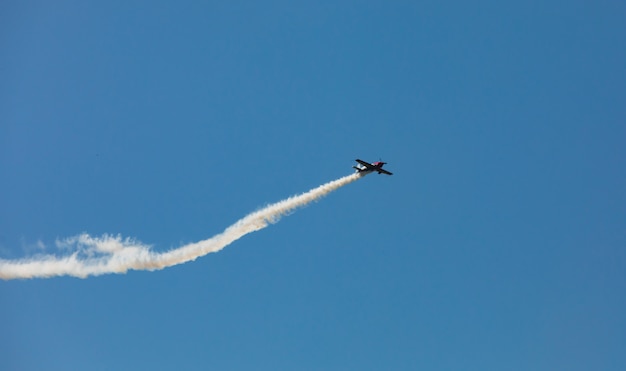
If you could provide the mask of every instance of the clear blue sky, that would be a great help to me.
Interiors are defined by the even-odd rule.
[[[214,235],[252,210],[350,173],[354,158],[387,161],[393,177],[370,175],[265,229],[247,236],[218,253],[162,271],[96,277],[0,281],[0,368],[4,370],[562,370],[626,370],[626,7],[622,1],[502,1],[254,2],[4,1],[0,8],[0,258],[13,259],[55,252],[54,241],[83,232],[134,237],[162,251]]]

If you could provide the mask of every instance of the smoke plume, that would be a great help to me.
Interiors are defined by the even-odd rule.
[[[363,174],[355,173],[327,183],[302,194],[294,196],[267,206],[244,217],[219,234],[205,240],[188,244],[166,252],[154,252],[150,247],[132,239],[119,236],[104,235],[100,237],[93,237],[86,233],[57,242],[58,247],[69,249],[72,253],[65,256],[53,256],[49,255],[17,260],[0,260],[0,279],[8,280],[13,279],[41,278],[57,276],[72,276],[82,278],[113,273],[125,273],[129,270],[158,270],[191,261],[210,253],[219,251],[245,235],[259,230],[279,221],[282,216],[321,198],[333,191],[361,178]]]

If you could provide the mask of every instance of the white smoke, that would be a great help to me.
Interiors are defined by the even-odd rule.
[[[132,239],[119,236],[105,235],[101,237],[93,237],[86,233],[57,242],[57,247],[71,249],[72,253],[62,257],[46,255],[28,259],[14,260],[0,260],[0,279],[8,280],[14,279],[40,278],[66,275],[83,278],[110,273],[125,273],[129,270],[157,270],[192,261],[197,258],[222,249],[246,234],[265,228],[270,224],[278,222],[281,217],[320,198],[341,187],[357,180],[363,176],[361,173],[355,173],[327,183],[304,193],[267,206],[244,217],[219,234],[205,240],[185,245],[173,250],[161,253],[152,251],[150,247]]]

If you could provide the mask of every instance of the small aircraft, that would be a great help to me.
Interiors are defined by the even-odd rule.
[[[394,174],[381,168],[387,163],[381,161],[370,163],[364,161],[359,159],[354,160],[360,164],[356,166],[352,166],[358,171],[356,172],[366,174],[376,171],[379,174],[384,173],[382,174],[390,175]]]

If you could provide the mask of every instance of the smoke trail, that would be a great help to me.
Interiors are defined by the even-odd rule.
[[[64,257],[48,256],[17,260],[0,260],[0,279],[8,280],[13,279],[40,278],[66,275],[83,278],[110,273],[124,273],[130,270],[157,270],[192,261],[199,257],[218,251],[245,235],[264,228],[279,221],[281,217],[320,198],[341,187],[357,180],[363,176],[359,173],[355,173],[327,183],[302,194],[277,202],[244,217],[219,234],[208,239],[185,245],[173,250],[161,253],[151,251],[150,247],[132,239],[106,235],[94,238],[86,233],[57,242],[57,247],[73,249],[73,254]]]

